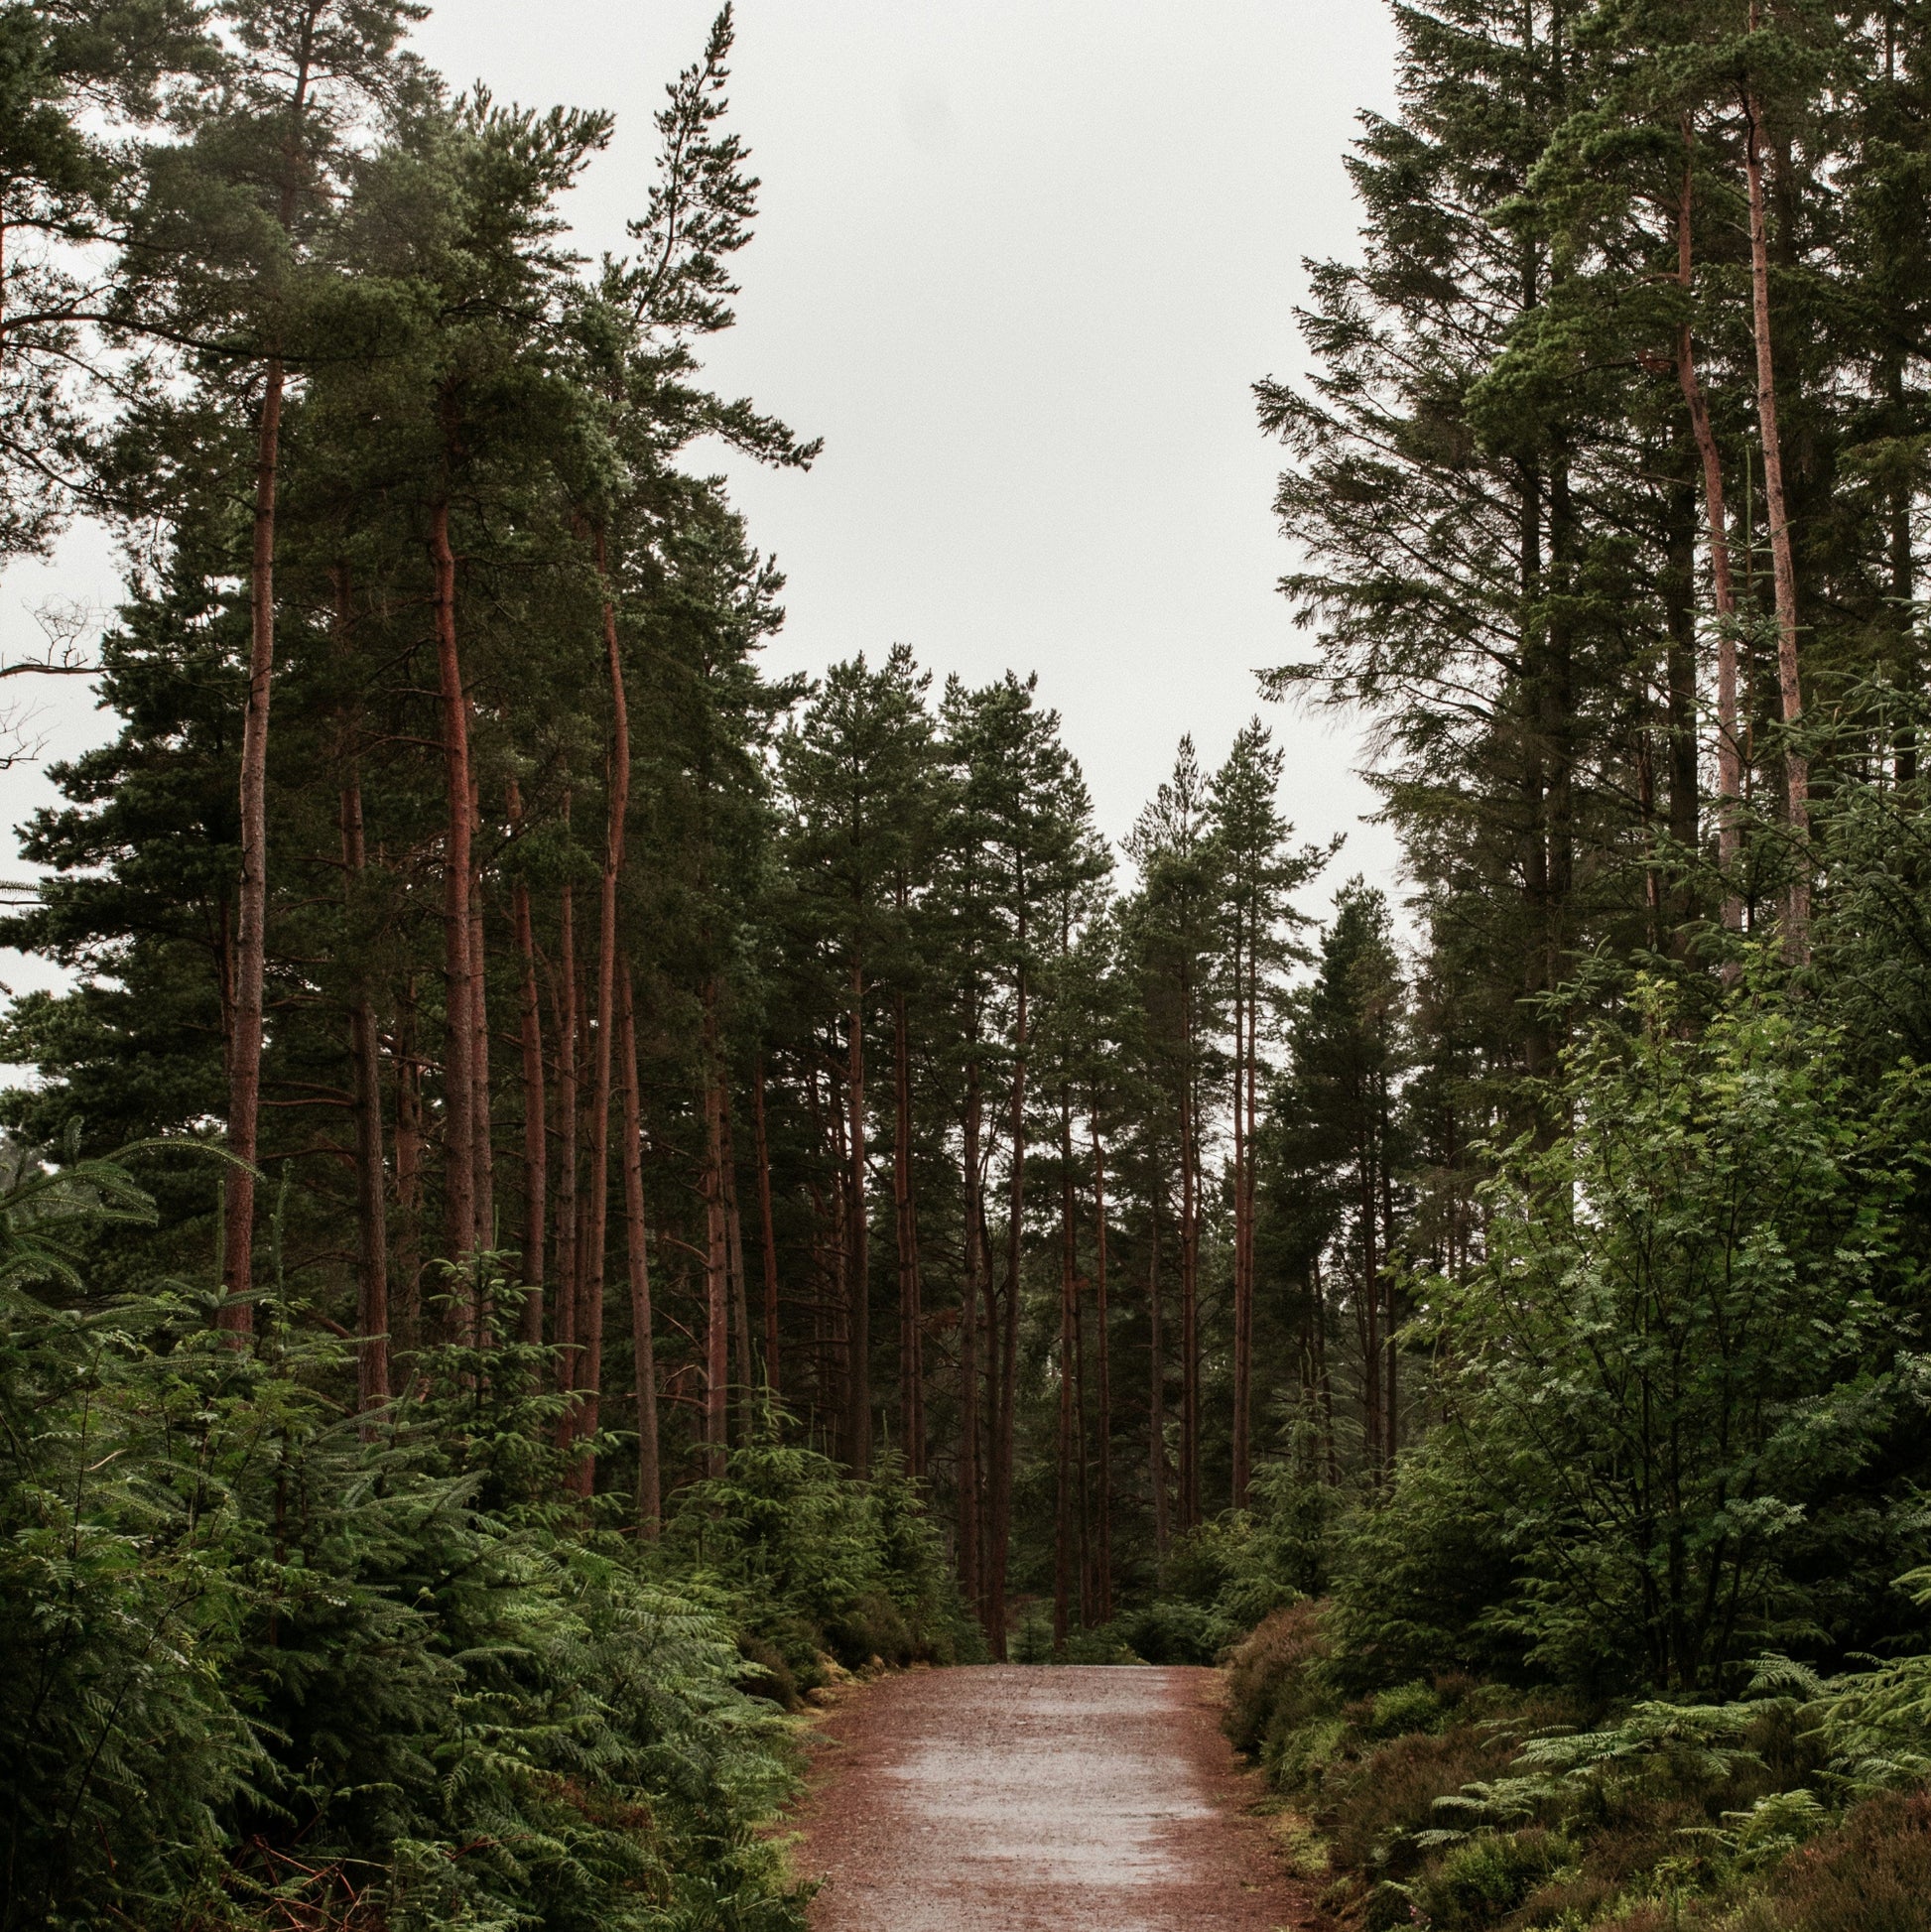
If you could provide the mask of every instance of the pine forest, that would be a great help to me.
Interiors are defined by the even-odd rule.
[[[811,472],[822,444],[707,372],[757,266],[756,127],[731,110],[731,6],[667,80],[623,254],[579,247],[569,193],[608,164],[612,116],[459,90],[420,54],[414,0],[7,0],[0,7],[0,563],[31,563],[79,525],[111,533],[123,581],[106,628],[8,648],[1,697],[89,678],[102,710],[18,836],[0,942],[51,969],[0,1020],[0,1928],[855,1928],[786,1835],[823,1714],[1002,1666],[1213,1684],[1293,1913],[1129,1922],[1457,1932],[1931,1932],[1931,4],[1892,0],[1392,0],[1398,110],[1363,114],[1346,163],[1358,245],[1311,263],[1247,421],[1274,449],[1283,636],[1223,756],[1182,735],[1124,838],[1107,837],[1041,666],[978,684],[884,634],[805,677],[769,668],[787,587],[718,462]],[[1289,823],[1282,776],[1312,733],[1352,732],[1401,872],[1364,872],[1334,826]]]

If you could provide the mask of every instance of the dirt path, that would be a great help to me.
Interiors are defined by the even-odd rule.
[[[1238,1810],[1253,1795],[1217,1727],[1219,1679],[1211,1670],[1007,1666],[920,1672],[878,1683],[828,1717],[819,1773],[801,1815],[800,1870],[825,1880],[812,1912],[813,1932],[1275,1932],[1301,1919],[1260,1824]]]

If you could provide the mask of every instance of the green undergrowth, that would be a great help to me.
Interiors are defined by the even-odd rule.
[[[256,1345],[241,1351],[210,1330],[206,1295],[168,1286],[136,1299],[93,1294],[80,1256],[117,1218],[143,1219],[147,1202],[113,1164],[74,1162],[58,1171],[13,1152],[0,1189],[0,1926],[408,1932],[414,1927],[544,1928],[553,1932],[800,1932],[804,1901],[759,1828],[793,1788],[799,1762],[784,1706],[837,1669],[960,1655],[963,1615],[917,1493],[895,1470],[862,1484],[774,1435],[733,1453],[723,1475],[682,1488],[660,1541],[642,1543],[627,1529],[627,1498],[574,1496],[547,1355],[513,1340],[514,1289],[493,1284],[502,1330],[485,1351],[447,1349],[422,1356],[410,1395],[374,1421],[350,1414],[351,1354],[277,1296],[259,1305]]]
[[[1918,1658],[1826,1680],[1776,1658],[1762,1661],[1742,1695],[1720,1701],[1645,1699],[1603,1705],[1572,1693],[1445,1673],[1364,1691],[1329,1605],[1308,1599],[1273,1610],[1228,1657],[1228,1733],[1280,1792],[1282,1844],[1333,1919],[1373,1932],[1414,1925],[1454,1932],[1547,1928],[1552,1932],[1654,1932],[1700,1926],[1715,1932],[1931,1932],[1931,1660]]]

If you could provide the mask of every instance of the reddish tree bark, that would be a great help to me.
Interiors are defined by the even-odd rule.
[[[775,1240],[772,1187],[766,1111],[766,1069],[762,1053],[758,1058],[754,1091],[754,1125],[763,1264],[764,1384],[773,1404],[782,1401],[780,1371],[779,1279]]]
[[[1198,1308],[1199,1212],[1200,1185],[1197,1134],[1197,1099],[1193,1073],[1191,995],[1188,990],[1188,1046],[1181,1097],[1180,1128],[1182,1177],[1180,1345],[1182,1369],[1180,1463],[1177,1501],[1180,1530],[1197,1528],[1201,1520],[1200,1468],[1200,1346]]]
[[[569,1393],[576,1385],[576,1333],[579,1271],[578,1238],[578,1175],[579,1151],[579,1120],[578,1062],[578,982],[575,942],[573,889],[566,883],[560,895],[558,964],[553,979],[557,1050],[556,1110],[560,1142],[556,1192],[556,1246],[557,1276],[553,1338],[558,1353],[559,1392]],[[561,1433],[566,1446],[571,1434],[568,1416]]]
[[[722,1085],[718,1057],[715,983],[706,986],[705,1015],[704,1107],[707,1139],[703,1181],[707,1227],[706,1361],[705,1430],[708,1475],[723,1474],[727,1442],[728,1362],[728,1294],[722,1165]]]
[[[520,1316],[521,1341],[537,1347],[543,1340],[548,1181],[548,1141],[541,1010],[531,902],[527,882],[519,876],[512,887],[512,915],[520,974],[520,1043],[524,1117],[523,1128],[524,1200],[521,1274],[525,1293]],[[521,827],[521,797],[512,778],[508,795],[512,827]]]
[[[1061,1100],[1061,1256],[1060,1343],[1055,1542],[1054,1636],[1056,1649],[1063,1651],[1069,1634],[1075,1537],[1077,1295],[1077,1254],[1075,1238],[1071,1109],[1070,1092],[1063,1085]]]
[[[894,1153],[894,1201],[900,1321],[900,1413],[906,1474],[916,1481],[925,1474],[925,1443],[922,1286],[912,1169],[912,1086],[906,1004],[903,994],[896,996],[894,1008],[895,1104]]]
[[[661,1471],[651,1287],[646,1242],[646,1217],[643,1181],[641,1108],[631,976],[626,961],[619,976],[619,1036],[617,1047],[621,1075],[623,1134],[622,1157],[627,1271],[632,1320],[634,1387],[638,1435],[637,1517],[640,1537],[655,1538],[661,1523]]]
[[[750,1441],[755,1423],[755,1395],[747,1284],[744,1258],[729,1090],[725,1086],[721,1103],[721,1167],[725,1208],[726,1255],[730,1281],[733,1359],[738,1393],[740,1441]]]
[[[411,1352],[420,1336],[420,1283],[422,1268],[423,1173],[427,1143],[423,1125],[422,1069],[417,1049],[417,991],[414,973],[406,976],[398,1011],[393,1050],[397,1095],[394,1141],[396,1202],[400,1224],[397,1240],[397,1267],[391,1314],[397,1326],[397,1352]]]
[[[287,380],[280,345],[268,353],[256,444],[256,469],[250,571],[250,657],[238,788],[240,862],[227,1052],[229,1085],[228,1145],[241,1164],[226,1171],[222,1270],[225,1299],[216,1316],[218,1326],[238,1339],[253,1333],[253,1304],[242,1299],[253,1287],[252,1252],[264,1012],[267,888],[266,765],[275,650],[274,582],[280,439]],[[292,233],[297,209],[299,157],[309,97],[315,31],[322,0],[309,0],[299,35],[278,206],[282,235]]]
[[[958,1562],[963,1593],[985,1619],[982,1554],[979,1378],[977,1348],[982,1283],[981,1101],[976,1059],[968,1061],[963,1124],[963,1173],[965,1208],[960,1337],[958,1522]]]
[[[450,540],[450,506],[445,498],[432,508],[430,546],[435,575],[434,610],[445,744],[447,822],[444,852],[446,1016],[445,1077],[445,1209],[449,1258],[455,1261],[473,1252],[477,1243],[473,1015],[474,1009],[470,934],[472,839],[467,701],[463,685],[454,618],[454,559]]]
[[[1171,1542],[1167,1464],[1164,1433],[1167,1413],[1165,1359],[1162,1315],[1159,1203],[1155,1198],[1150,1219],[1148,1284],[1149,1348],[1149,1486],[1157,1556],[1164,1557]]]

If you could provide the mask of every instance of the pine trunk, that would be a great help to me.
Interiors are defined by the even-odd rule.
[[[863,1009],[864,986],[861,963],[855,960],[850,964],[846,1077],[847,1148],[847,1285],[846,1459],[853,1475],[862,1480],[869,1475],[871,1425],[869,1304],[869,1236],[865,1155]]]
[[[619,895],[626,838],[631,760],[626,692],[613,602],[608,592],[608,563],[604,531],[598,528],[593,535],[594,565],[603,593],[600,603],[611,723],[604,849],[600,878],[595,1023],[591,1037],[592,1072],[587,1140],[588,1198],[579,1267],[580,1290],[578,1335],[580,1350],[575,1429],[579,1437],[593,1437],[599,1425],[608,1205],[608,1138],[612,1090]],[[584,1455],[572,1470],[579,1493],[588,1497],[593,1486],[593,1457]]]
[[[373,1003],[359,969],[349,1015],[355,1142],[357,1210],[358,1346],[358,1406],[363,1412],[385,1405],[391,1394],[388,1253],[379,1040]],[[359,771],[352,760],[340,796],[341,842],[346,883],[351,896],[365,871],[366,857]]]
[[[964,1229],[960,1337],[958,1522],[958,1560],[963,1594],[984,1614],[980,1506],[982,1472],[978,1452],[980,1430],[977,1350],[981,1280],[980,1270],[982,1207],[980,1196],[981,1099],[976,1059],[967,1063],[963,1131]]]
[[[705,1386],[704,1436],[707,1474],[714,1478],[723,1475],[727,1446],[728,1387],[728,1292],[725,1218],[722,1169],[722,1082],[718,1051],[715,982],[706,986],[705,1019],[704,1105],[707,1141],[703,1182],[707,1232]]]
[[[1015,977],[1014,1063],[1009,1107],[1010,1162],[1004,1281],[997,1328],[988,1325],[988,1343],[996,1345],[998,1371],[993,1404],[992,1484],[990,1497],[987,1578],[993,1659],[1001,1662],[1006,1656],[1006,1587],[1009,1557],[1016,1444],[1017,1336],[1022,1286],[1024,1186],[1026,1157],[1025,1102],[1029,987],[1023,966]],[[1022,951],[1027,942],[1023,915],[1017,937]]]
[[[1097,1418],[1095,1427],[1097,1474],[1095,1504],[1096,1560],[1095,1617],[1099,1623],[1108,1622],[1112,1615],[1113,1582],[1110,1515],[1112,1420],[1109,1374],[1108,1236],[1104,1158],[1096,1119],[1093,1126],[1095,1214],[1095,1353]]]
[[[1729,931],[1741,931],[1744,908],[1735,880],[1741,839],[1741,739],[1738,720],[1737,608],[1732,571],[1722,460],[1696,366],[1692,325],[1687,314],[1678,335],[1677,372],[1698,451],[1717,630],[1717,758],[1719,865],[1724,878],[1723,923]],[[1678,222],[1678,278],[1687,305],[1694,286],[1693,166],[1686,160]],[[1692,132],[1685,123],[1685,146],[1691,145]]]
[[[1157,1557],[1164,1558],[1171,1540],[1165,1432],[1167,1414],[1165,1351],[1163,1332],[1160,1257],[1160,1224],[1156,1199],[1150,1220],[1148,1287],[1149,1340],[1149,1487]]]
[[[1077,1308],[1077,1267],[1073,1214],[1071,1098],[1063,1085],[1061,1106],[1062,1171],[1057,1499],[1055,1549],[1054,1634],[1056,1649],[1063,1651],[1069,1634],[1075,1533],[1075,1465],[1076,1459],[1075,1374]]]
[[[641,1105],[631,975],[626,961],[619,974],[619,1036],[617,1043],[622,1093],[622,1161],[627,1274],[631,1308],[634,1388],[638,1434],[637,1526],[641,1538],[655,1538],[661,1523],[661,1471],[651,1288],[646,1240],[646,1213],[643,1178]]]
[[[1251,948],[1251,936],[1243,933],[1244,919],[1236,922],[1233,965],[1235,990],[1233,1087],[1234,1293],[1233,1374],[1231,1448],[1231,1505],[1238,1510],[1247,1507],[1251,1458],[1252,1291],[1247,1180],[1249,1135],[1244,1094],[1251,1043],[1251,1018],[1246,994],[1244,951]]]
[[[286,384],[285,362],[278,348],[266,358],[263,401],[257,427],[254,503],[250,571],[250,658],[238,786],[240,856],[233,966],[227,1004],[228,1147],[242,1165],[228,1169],[224,1183],[222,1277],[225,1300],[215,1315],[217,1326],[237,1339],[253,1333],[253,1306],[244,1298],[253,1287],[252,1250],[264,1014],[267,885],[266,766],[275,649],[274,580],[280,441]],[[322,0],[309,0],[299,38],[289,108],[278,207],[280,231],[289,238],[297,215],[299,156],[309,102],[315,36]]]
[[[253,1287],[252,1250],[264,1010],[266,897],[266,758],[275,644],[274,574],[279,443],[286,377],[280,356],[270,356],[257,438],[256,485],[250,585],[251,623],[249,686],[243,724],[239,797],[241,861],[238,888],[228,1065],[229,1083],[228,1146],[240,1164],[227,1171],[223,1230],[223,1286],[226,1297],[246,1297]],[[218,1326],[238,1338],[253,1333],[253,1309],[250,1301],[227,1299],[217,1313]]]
[[[435,575],[435,621],[446,761],[446,827],[444,860],[446,1020],[445,1075],[445,1195],[447,1258],[455,1262],[474,1253],[477,1241],[473,1015],[474,1009],[470,934],[470,895],[472,840],[467,703],[457,646],[454,610],[454,560],[450,541],[449,504],[444,499],[432,509],[430,546]]]
[[[775,1236],[771,1170],[767,1128],[765,1061],[760,1053],[753,1092],[754,1109],[755,1154],[758,1180],[763,1269],[764,1386],[774,1406],[782,1401],[780,1372],[779,1278]]]
[[[734,1364],[738,1393],[740,1440],[747,1443],[753,1438],[755,1417],[755,1392],[748,1300],[729,1093],[726,1087],[721,1103],[722,1172],[725,1206],[727,1259],[730,1281]]]
[[[900,1320],[900,1411],[902,1446],[907,1477],[918,1481],[925,1473],[925,1446],[922,1289],[912,1172],[912,1088],[906,1003],[902,994],[895,998],[894,1017],[895,1103],[894,1114],[894,1209]]]
[[[1786,944],[1794,959],[1806,960],[1809,952],[1810,889],[1808,875],[1809,778],[1807,757],[1795,736],[1803,719],[1798,644],[1797,587],[1781,457],[1770,311],[1767,219],[1763,179],[1761,105],[1753,92],[1745,100],[1747,124],[1745,167],[1748,194],[1753,324],[1758,415],[1778,638],[1778,679],[1783,722],[1792,736],[1784,751],[1787,820],[1795,848],[1795,873],[1789,889]],[[1752,33],[1760,26],[1754,0],[1749,12]]]
[[[520,1040],[524,1118],[524,1206],[521,1267],[524,1295],[520,1316],[520,1335],[525,1345],[541,1346],[544,1329],[544,1296],[548,1195],[548,1145],[542,1024],[531,902],[527,884],[519,877],[513,888],[512,915],[521,980]],[[512,813],[520,817],[519,804],[512,793]]]
[[[556,1118],[560,1143],[556,1197],[556,1241],[557,1277],[553,1339],[558,1354],[559,1392],[569,1394],[577,1383],[578,1236],[578,1195],[580,1118],[578,1070],[578,991],[573,889],[566,883],[560,894],[558,963],[553,985],[557,1039]],[[567,1445],[573,1432],[567,1412],[561,1438]]]

